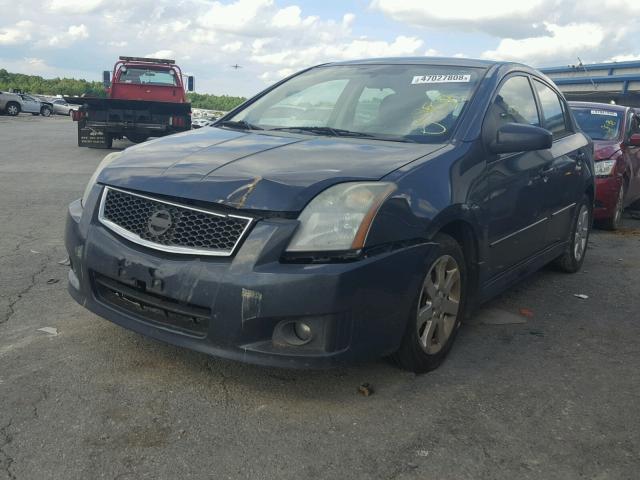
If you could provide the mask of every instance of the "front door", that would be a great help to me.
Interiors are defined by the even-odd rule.
[[[581,133],[575,133],[567,113],[569,108],[561,97],[548,85],[537,79],[533,79],[534,88],[538,97],[542,122],[542,126],[553,133],[553,147],[548,151],[549,161],[543,170],[543,181],[545,185],[544,203],[549,219],[545,245],[551,245],[555,243],[567,240],[572,224],[577,203],[582,198],[583,178],[583,169],[587,168],[586,162],[587,158],[585,149],[588,145],[588,139]]]
[[[500,155],[489,159],[487,166],[488,197],[484,199],[487,239],[489,246],[488,256],[490,276],[493,277],[525,260],[544,247],[548,220],[544,203],[545,187],[543,170],[549,162],[549,151],[533,151]],[[522,123],[539,126],[540,121],[536,103],[528,75],[515,75],[507,78],[500,87],[487,113],[483,126],[483,136],[487,139],[494,138],[498,128],[505,123]]]
[[[40,103],[33,98],[27,95],[22,95],[22,111],[28,113],[40,113]]]

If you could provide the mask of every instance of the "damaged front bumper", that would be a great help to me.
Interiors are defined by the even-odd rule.
[[[202,257],[161,252],[132,243],[103,226],[93,213],[100,189],[95,188],[87,203],[87,213],[77,200],[70,205],[66,229],[66,245],[71,261],[69,292],[75,300],[96,314],[126,328],[162,341],[212,355],[256,364],[282,367],[317,368],[377,358],[394,352],[399,346],[428,257],[428,244],[416,245],[345,263],[310,264],[282,263],[281,258],[298,222],[284,219],[264,219],[257,221],[233,257]],[[303,324],[310,338],[302,340],[294,335],[295,325]]]

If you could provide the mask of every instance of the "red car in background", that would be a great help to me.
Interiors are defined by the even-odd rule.
[[[615,230],[620,226],[624,208],[635,202],[640,202],[640,118],[637,112],[629,107],[601,103],[581,102],[569,102],[574,116],[582,130],[593,139],[596,182],[596,193],[594,219],[597,223],[608,229]]]

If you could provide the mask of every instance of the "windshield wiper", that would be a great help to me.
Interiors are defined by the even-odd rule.
[[[217,123],[213,126],[226,126],[232,128],[238,128],[246,130],[264,130],[263,128],[252,124],[244,120],[237,121],[231,120],[225,120]]]
[[[362,132],[358,132],[342,129],[324,126],[300,126],[296,127],[280,127],[268,129],[270,131],[290,131],[294,132],[298,131],[303,132],[307,132],[322,135],[329,135],[339,137],[368,138],[381,140],[401,142],[416,143],[413,139],[407,137],[382,134],[373,134]]]
[[[334,128],[326,126],[295,126],[293,127],[281,127],[269,129],[275,131],[297,131],[314,133],[322,135],[328,134],[332,136],[339,136],[362,137],[374,137],[374,135],[369,134],[360,132],[356,132],[343,129]]]

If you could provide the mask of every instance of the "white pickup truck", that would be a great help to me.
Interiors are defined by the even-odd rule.
[[[4,112],[11,116],[17,116],[20,112],[31,113],[34,115],[42,115],[46,117],[50,116],[53,111],[53,107],[51,103],[40,100],[26,94],[4,92],[0,92],[0,112]]]

